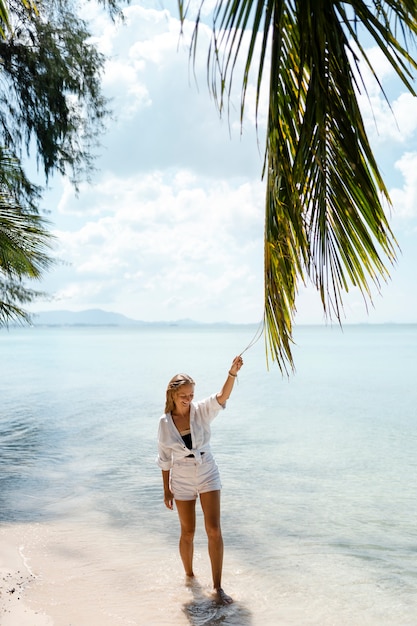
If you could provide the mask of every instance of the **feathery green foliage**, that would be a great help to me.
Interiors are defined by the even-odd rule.
[[[55,170],[72,175],[75,183],[92,167],[92,153],[102,128],[102,121],[108,113],[107,104],[101,93],[100,78],[104,62],[104,58],[90,41],[90,33],[85,23],[72,12],[72,2],[66,3],[56,0],[38,0],[36,10],[28,9],[18,0],[11,0],[9,10],[13,25],[6,38],[0,42],[0,57],[2,80],[2,88],[0,92],[0,135],[3,144],[19,157],[23,147],[29,154],[34,144],[37,159],[47,177]]]
[[[22,306],[41,294],[23,284],[26,279],[40,279],[42,273],[53,263],[49,255],[52,239],[47,230],[48,223],[39,215],[38,206],[42,191],[28,181],[20,164],[23,153],[34,153],[47,178],[55,171],[70,175],[75,184],[91,171],[95,148],[108,112],[107,103],[101,92],[101,77],[104,59],[91,41],[91,34],[86,24],[79,16],[80,5],[74,0],[10,0],[6,3],[0,0],[0,164],[0,327],[11,320],[30,320]],[[99,0],[113,18],[119,13],[122,0]]]
[[[378,77],[367,55],[360,35],[366,33],[382,51],[408,90],[413,94],[412,78],[417,67],[416,57],[411,54],[408,41],[414,41],[417,31],[417,4],[412,0],[353,0],[346,2],[335,0],[218,0],[213,13],[212,39],[208,52],[208,72],[211,90],[222,113],[229,98],[238,57],[245,54],[242,84],[241,113],[243,118],[249,73],[257,62],[257,87],[256,106],[259,111],[261,87],[269,71],[269,101],[264,172],[266,179],[264,317],[268,355],[276,359],[282,372],[294,367],[291,348],[298,284],[311,281],[319,291],[325,315],[342,321],[343,295],[352,287],[358,288],[366,301],[372,302],[372,287],[379,289],[381,282],[389,277],[388,267],[395,262],[398,247],[385,213],[390,207],[390,199],[370,146],[357,100],[358,91],[366,88],[361,72],[360,60],[367,64],[378,81]],[[195,59],[202,4],[197,15],[190,56]],[[188,9],[183,0],[179,0],[181,20],[186,19]]]

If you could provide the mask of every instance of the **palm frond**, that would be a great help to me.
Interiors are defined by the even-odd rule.
[[[53,260],[50,255],[50,250],[54,239],[48,230],[48,223],[38,212],[33,201],[37,194],[37,190],[26,179],[18,161],[3,149],[0,153],[0,326],[10,320],[17,319],[28,320],[28,314],[22,309],[21,305],[31,301],[37,295],[41,294],[24,286],[23,281],[27,279],[40,279],[43,272],[53,264]]]
[[[8,30],[9,26],[9,16],[7,2],[4,0],[0,0],[0,38],[1,38],[5,39],[7,30]]]
[[[213,34],[208,56],[208,72],[211,90],[221,111],[230,95],[237,61],[240,54],[246,54],[242,82],[241,113],[243,117],[249,74],[258,54],[257,108],[270,52],[269,85],[269,105],[264,174],[266,179],[265,246],[265,322],[267,353],[275,359],[283,372],[294,367],[291,350],[293,321],[296,310],[297,285],[310,279],[319,291],[325,315],[341,320],[344,293],[354,286],[361,291],[366,301],[372,300],[372,290],[389,277],[388,267],[395,262],[398,246],[389,225],[385,210],[390,208],[390,198],[369,143],[357,99],[358,88],[367,87],[361,73],[361,58],[379,80],[361,41],[361,33],[367,33],[381,50],[406,88],[414,94],[412,82],[417,62],[409,48],[417,33],[417,3],[413,0],[352,0],[348,3],[338,0],[218,0],[213,16]],[[199,24],[197,20],[191,47],[194,58]],[[185,17],[183,0],[179,0],[181,15]]]

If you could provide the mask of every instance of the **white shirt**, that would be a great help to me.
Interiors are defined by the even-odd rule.
[[[170,470],[175,462],[193,454],[198,462],[201,462],[201,452],[209,453],[210,449],[211,422],[217,415],[220,410],[225,408],[225,405],[220,405],[215,394],[206,399],[190,403],[190,426],[193,449],[191,450],[186,446],[180,434],[173,421],[171,413],[165,414],[160,418],[158,432],[158,452],[157,463],[162,470]]]

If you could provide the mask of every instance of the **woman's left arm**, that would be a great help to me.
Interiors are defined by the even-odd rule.
[[[229,398],[233,389],[234,383],[236,379],[237,375],[243,364],[243,358],[239,355],[234,358],[226,379],[220,392],[216,396],[218,401],[222,406]]]

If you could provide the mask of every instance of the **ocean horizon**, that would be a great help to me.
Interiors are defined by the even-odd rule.
[[[189,318],[148,320],[133,318],[116,311],[110,311],[97,308],[74,311],[62,309],[40,311],[28,313],[32,318],[31,326],[75,326],[79,325],[94,326],[106,325],[111,326],[164,326],[169,325],[192,326],[252,326],[257,327],[262,324],[262,320],[246,322],[232,322],[227,320],[217,321],[205,321]],[[384,322],[353,322],[345,321],[340,325],[337,320],[324,320],[320,322],[302,323],[294,323],[294,328],[306,326],[333,327],[358,326],[413,325],[417,322],[397,322],[388,320]],[[23,326],[18,322],[12,322],[9,327],[18,328]]]

